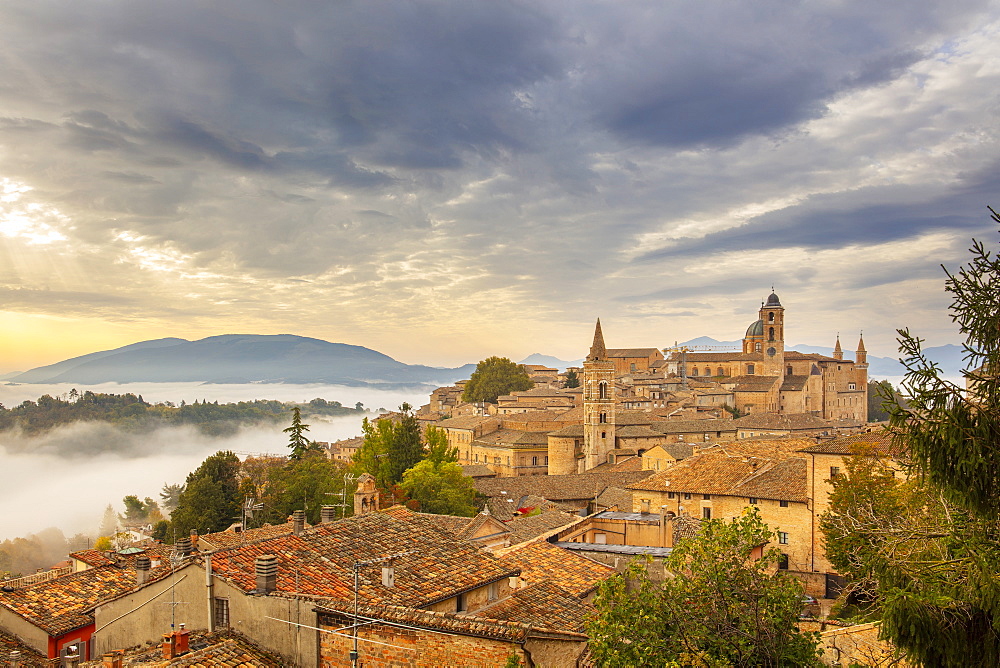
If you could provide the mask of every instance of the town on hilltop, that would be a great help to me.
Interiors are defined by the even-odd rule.
[[[751,508],[774,533],[775,569],[802,584],[801,629],[823,631],[820,648],[825,662],[846,661],[848,645],[864,652],[888,651],[871,628],[841,627],[824,619],[845,582],[828,558],[820,523],[835,483],[853,452],[891,463],[896,453],[889,435],[869,422],[866,348],[860,339],[853,359],[846,359],[838,337],[833,357],[785,350],[785,309],[772,292],[747,330],[740,350],[607,348],[599,320],[582,369],[524,368],[534,386],[485,401],[462,401],[468,381],[436,389],[413,417],[443,434],[482,503],[475,517],[434,514],[391,503],[368,473],[356,479],[352,516],[339,518],[336,506],[326,505],[312,526],[298,509],[284,523],[253,528],[236,522],[226,530],[185,536],[171,545],[149,540],[118,550],[74,552],[60,568],[4,582],[0,597],[0,658],[18,666],[573,666],[595,665],[587,628],[600,587],[638,558],[650,559],[650,573],[667,579],[664,562],[681,542],[696,538],[706,521],[741,519]],[[323,445],[330,461],[353,462],[366,441],[361,437]],[[398,422],[406,415],[389,413],[379,419]]]

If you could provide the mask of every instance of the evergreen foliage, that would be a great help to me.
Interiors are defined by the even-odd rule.
[[[566,372],[565,379],[565,388],[576,388],[580,386],[580,380],[578,375],[575,369],[570,369]]]
[[[375,477],[377,486],[385,492],[401,481],[405,471],[421,461],[425,456],[424,446],[421,440],[418,422],[409,404],[404,403],[400,408],[400,413],[395,419],[383,418],[371,421],[366,418],[363,423],[364,442],[355,455],[354,464],[358,472],[368,473]]]
[[[200,533],[221,531],[240,519],[241,507],[238,477],[241,462],[233,452],[221,451],[210,456],[193,472],[189,474],[171,519],[171,529],[179,538],[188,535],[192,529]]]
[[[302,423],[300,407],[296,406],[292,408],[292,420],[291,425],[282,431],[289,434],[289,442],[288,446],[291,451],[290,458],[294,460],[300,459],[308,451],[315,451],[320,448],[316,443],[306,438],[305,434],[309,429],[310,425]]]
[[[756,508],[731,521],[712,520],[704,523],[699,535],[680,542],[664,564],[670,573],[659,583],[649,577],[649,562],[633,561],[622,574],[610,578],[599,585],[594,614],[587,625],[591,648],[596,665],[612,667],[657,666],[755,667],[760,666],[787,667],[818,666],[818,634],[799,632],[797,622],[802,606],[802,586],[797,580],[780,573],[772,574],[779,558],[778,549],[768,548],[760,560],[749,559],[752,550],[774,539],[774,534],[761,520]]]
[[[496,403],[498,397],[516,391],[524,391],[532,388],[535,384],[530,379],[523,365],[516,364],[509,359],[495,356],[479,362],[476,369],[472,374],[462,394],[462,400],[466,402],[479,402]]]

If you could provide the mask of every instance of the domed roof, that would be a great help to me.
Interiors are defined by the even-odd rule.
[[[764,333],[764,323],[762,319],[758,319],[758,320],[750,325],[747,330],[746,334],[746,338],[759,337],[763,337]]]
[[[778,297],[773,291],[767,299],[766,303],[766,307],[781,307],[781,305]]]

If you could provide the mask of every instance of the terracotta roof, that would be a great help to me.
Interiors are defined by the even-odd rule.
[[[518,397],[554,396],[570,396],[560,388],[536,387],[531,389],[523,391],[517,391],[505,396]]]
[[[661,444],[650,449],[650,451],[658,447],[663,449],[664,451],[675,459],[679,460],[694,455],[694,444],[674,442],[674,443]]]
[[[653,423],[651,429],[661,434],[703,433],[716,432],[735,432],[736,428],[735,421],[728,418],[711,418],[707,419],[687,420],[670,420]]]
[[[640,491],[668,491],[755,497],[779,500],[806,501],[806,470],[803,459],[795,451],[811,441],[804,439],[776,440],[737,441],[707,448],[642,481],[628,485],[628,489]],[[803,463],[781,464],[790,458],[799,460]]]
[[[213,572],[248,593],[256,589],[254,564],[257,556],[275,554],[278,564],[277,591],[282,593],[330,597],[346,600],[352,597],[352,570],[354,561],[376,559],[402,552],[411,552],[395,560],[396,577],[394,587],[382,587],[380,571],[376,568],[361,569],[362,595],[366,601],[420,607],[518,573],[485,552],[456,537],[423,515],[397,507],[391,512],[370,513],[312,527],[298,536],[284,536],[213,553],[212,560]]]
[[[501,496],[500,491],[506,491],[510,497],[517,498],[524,495],[532,494],[554,501],[581,501],[593,499],[606,488],[611,485],[621,486],[627,483],[640,480],[648,476],[650,472],[640,471],[634,472],[587,473],[578,474],[512,477],[474,480],[474,485],[479,493],[492,497]]]
[[[435,426],[442,428],[467,429],[473,429],[483,424],[492,422],[499,426],[499,420],[494,416],[467,415],[463,416],[455,417],[440,421]]]
[[[746,354],[734,349],[732,352],[688,352],[686,356],[688,363],[699,362],[718,362],[752,360],[761,358],[756,354]],[[669,358],[675,360],[679,359],[679,353],[673,352]]]
[[[548,432],[548,436],[561,437],[582,438],[584,435],[584,426],[581,424],[572,424],[560,429]]]
[[[800,391],[804,389],[810,376],[806,375],[784,375],[781,391]]]
[[[475,615],[492,619],[512,621],[580,633],[585,633],[585,617],[593,611],[592,607],[583,603],[578,597],[549,581],[543,581],[519,590],[497,603],[476,611]]]
[[[603,580],[615,574],[615,568],[578,555],[540,539],[504,550],[500,559],[512,567],[521,568],[521,579],[530,585],[542,582],[550,582],[581,598],[587,595]]]
[[[198,545],[199,550],[230,548],[258,540],[292,534],[293,526],[291,521],[283,524],[275,525],[267,524],[261,527],[240,532],[227,530],[199,536]]]
[[[845,364],[854,364],[854,360],[838,360],[835,358],[816,353],[801,353],[797,351],[792,350],[784,352],[784,360],[796,360],[794,361],[810,360],[822,362],[831,362]]]
[[[784,414],[762,413],[757,413],[744,416],[733,421],[735,426],[742,429],[754,428],[761,429],[786,429],[790,430],[801,429],[820,429],[835,426],[837,422],[821,418],[809,413],[788,413]]]
[[[93,622],[92,609],[99,604],[136,588],[136,572],[123,560],[124,567],[102,565],[17,589],[12,592],[0,592],[0,604],[52,636],[58,636]],[[161,566],[150,570],[148,582],[169,574],[169,561],[164,559]]]
[[[777,382],[781,380],[781,376],[748,375],[744,375],[730,378],[727,382],[737,384],[733,391],[742,392],[760,392],[770,390]]]
[[[499,495],[487,499],[486,506],[494,518],[500,521],[507,521],[523,515],[514,514],[521,508],[539,509],[542,513],[556,510],[573,513],[574,509],[571,505],[550,501],[534,494],[523,494],[521,495]]]
[[[481,446],[518,447],[535,448],[542,445],[547,445],[547,433],[505,429],[501,429],[476,438],[473,443]]]
[[[581,520],[580,516],[557,510],[551,510],[535,515],[517,516],[505,523],[511,533],[510,538],[510,544],[514,545],[532,540],[542,534]]]
[[[76,559],[90,566],[95,566],[110,565],[116,563],[103,552],[93,549],[85,549],[68,554],[71,558]]]
[[[205,668],[209,667],[240,668],[281,668],[288,663],[265,652],[245,638],[230,638],[184,655],[161,665],[182,668]]]
[[[620,487],[608,487],[597,497],[597,505],[605,508],[616,507],[621,511],[629,511],[632,507],[632,494],[630,491]]]
[[[869,432],[854,434],[820,442],[801,449],[799,452],[819,454],[852,455],[861,452],[870,452],[879,456],[887,456],[891,457],[903,455],[905,451],[893,442],[893,438],[887,430],[877,429]]]
[[[484,464],[460,464],[461,467],[465,475],[473,478],[484,477],[488,477],[492,478],[497,477],[497,473]]]
[[[0,664],[5,666],[10,665],[11,651],[19,651],[21,664],[24,668],[40,668],[44,666],[51,666],[52,664],[45,656],[38,652],[33,648],[23,643],[15,636],[0,630]]]
[[[391,623],[402,624],[428,629],[509,641],[521,643],[525,641],[533,631],[547,631],[549,627],[535,627],[520,622],[491,619],[473,614],[461,614],[429,611],[388,605],[371,605],[363,604],[358,607],[359,616]],[[343,602],[331,602],[315,609],[320,613],[327,612],[350,618],[354,612],[353,604]],[[561,632],[556,628],[550,630],[585,642],[586,636],[582,634]]]
[[[611,358],[653,357],[662,355],[658,348],[639,348],[611,349],[606,349],[606,357]]]
[[[628,425],[616,429],[616,436],[629,438],[652,437],[656,437],[663,436],[661,432],[654,431],[647,425]]]

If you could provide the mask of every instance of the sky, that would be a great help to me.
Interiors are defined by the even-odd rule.
[[[584,356],[599,316],[609,347],[664,346],[704,334],[724,341],[740,338],[773,287],[785,307],[787,342],[831,346],[838,331],[850,349],[862,329],[871,354],[894,356],[896,328],[908,327],[935,345],[960,341],[948,317],[941,265],[960,266],[974,237],[998,243],[986,206],[999,204],[1000,8],[996,2],[715,1],[632,2],[456,0],[282,2],[243,0],[239,3],[7,0],[0,13],[0,371],[18,370],[147,339],[174,336],[191,339],[226,333],[291,333],[371,347],[405,362],[452,366],[499,354],[518,359],[536,351],[571,360]]]

